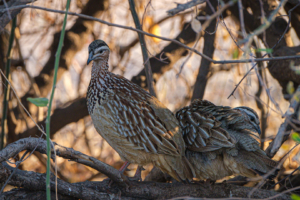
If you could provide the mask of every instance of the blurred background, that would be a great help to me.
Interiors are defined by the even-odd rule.
[[[54,98],[51,126],[51,136],[54,142],[92,156],[118,169],[123,163],[119,156],[101,137],[96,131],[86,109],[85,98],[91,72],[91,65],[86,65],[88,54],[88,46],[94,39],[102,39],[109,45],[111,52],[109,63],[111,72],[122,75],[145,88],[145,75],[141,74],[144,66],[137,33],[132,31],[103,24],[69,15],[66,28],[67,30],[58,73],[58,80]],[[26,100],[27,97],[48,97],[52,86],[54,59],[64,15],[42,10],[26,8],[21,10],[17,17],[17,25],[15,31],[15,39],[12,51],[11,82],[19,98],[35,120],[45,128],[46,107],[37,107]],[[266,67],[268,63],[264,62],[260,68],[264,82],[270,93],[269,97],[264,87],[260,86],[257,76],[254,70],[245,78],[231,97],[227,98],[248,70],[252,67],[252,63],[244,64],[211,64],[209,72],[207,76],[208,80],[203,98],[219,105],[235,107],[240,106],[248,106],[256,110],[259,116],[265,120],[263,129],[262,148],[266,149],[276,134],[280,125],[284,120],[283,115],[289,107],[289,102],[284,99],[281,85],[270,74]],[[194,53],[190,54],[183,48],[169,42],[146,36],[147,46],[156,85],[158,99],[174,112],[190,103],[193,95],[196,80],[202,57]],[[206,4],[202,4],[173,16],[169,16],[166,11],[176,7],[175,0],[165,0],[155,1],[141,0],[136,2],[137,9],[144,31],[164,37],[177,39],[203,53],[204,43],[203,33],[195,33],[190,25],[201,12],[206,17]],[[86,14],[112,23],[135,27],[127,0],[75,0],[71,2],[70,12]],[[215,29],[215,41],[210,41],[215,48],[212,58],[216,60],[246,59],[248,55],[234,42],[242,38],[240,23],[229,13],[218,17]],[[9,98],[7,124],[5,131],[5,145],[24,137],[39,137],[41,134],[20,106],[15,96],[11,90]],[[104,180],[106,176],[86,166],[57,157],[58,173],[60,178],[69,182],[76,182],[88,180]],[[45,173],[46,156],[36,152],[20,165],[20,169]],[[299,158],[294,156],[299,152],[297,147],[285,161],[280,174],[287,175],[299,167]],[[65,10],[66,0],[45,0],[32,2],[32,5],[58,10]],[[1,52],[2,58],[1,67],[3,71],[11,24],[10,22],[1,33]],[[289,138],[282,146],[275,156],[274,160],[280,160],[296,143]],[[296,46],[300,44],[295,30],[291,28],[284,40],[289,41],[287,46]],[[0,108],[2,112],[4,81],[1,76],[0,96],[1,100]],[[136,166],[131,164],[127,175],[134,176]],[[288,20],[286,10],[282,8],[279,12],[283,19]],[[261,48],[266,48],[263,42],[257,39],[257,45]],[[143,178],[153,167],[149,165],[143,173]],[[257,102],[262,102],[262,109],[258,109]],[[245,3],[245,9],[249,9],[249,13],[254,13]],[[279,107],[275,106],[273,102],[277,103]],[[261,94],[257,96],[259,89]]]

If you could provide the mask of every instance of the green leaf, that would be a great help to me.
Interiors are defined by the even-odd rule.
[[[48,104],[48,99],[46,98],[27,98],[28,101],[39,107],[46,107]]]
[[[232,58],[234,59],[238,59],[239,55],[239,49],[237,48],[235,48],[233,52]]]
[[[294,132],[291,136],[293,140],[299,143],[300,143],[300,134],[296,132]],[[299,198],[299,200],[300,200],[300,199]]]
[[[268,48],[266,49],[257,49],[254,51],[258,52],[262,52],[271,53],[273,52],[273,49]]]
[[[297,194],[292,194],[291,197],[292,200],[300,200],[300,196],[296,195]]]
[[[287,87],[287,91],[289,94],[293,94],[295,90],[294,85],[295,84],[291,81],[289,81],[286,87]]]

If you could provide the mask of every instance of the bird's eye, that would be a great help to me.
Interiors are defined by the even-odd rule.
[[[252,121],[254,121],[255,120],[253,116],[251,116],[250,119]]]
[[[101,54],[105,51],[102,50],[100,50],[99,53]]]

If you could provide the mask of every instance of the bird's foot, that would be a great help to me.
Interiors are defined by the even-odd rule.
[[[134,177],[128,179],[135,181],[142,181],[141,172],[146,169],[143,168],[143,166],[138,166],[135,174]]]
[[[206,180],[204,183],[207,187],[208,185],[208,187],[211,191],[213,189],[212,186],[214,186],[214,185],[216,181],[215,180],[207,179]]]

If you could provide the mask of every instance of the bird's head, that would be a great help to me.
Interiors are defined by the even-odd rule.
[[[104,41],[100,40],[95,40],[90,44],[88,48],[89,52],[89,58],[88,56],[87,64],[89,64],[92,60],[96,61],[97,60],[107,60],[109,56],[110,50],[108,46]]]
[[[245,127],[243,127],[243,128],[255,133],[261,134],[260,123],[259,118],[256,112],[252,109],[251,108],[242,106],[243,107],[237,107],[233,109],[236,110],[237,110],[243,114],[243,120],[245,122],[240,124]]]

